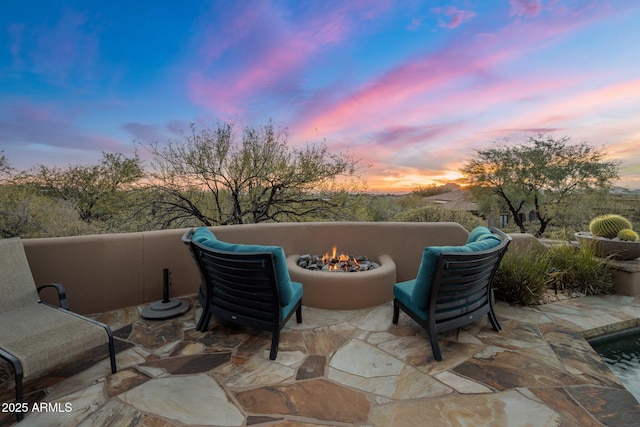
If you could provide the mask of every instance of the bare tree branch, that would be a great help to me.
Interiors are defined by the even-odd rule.
[[[149,188],[159,195],[153,202],[153,212],[166,224],[168,220],[182,223],[188,219],[207,225],[243,224],[270,221],[298,221],[323,215],[344,217],[343,207],[333,201],[336,196],[349,190],[340,178],[356,179],[360,168],[359,161],[344,153],[330,153],[325,144],[308,144],[305,148],[295,149],[288,146],[286,132],[278,129],[271,122],[261,127],[245,127],[239,136],[232,124],[218,123],[215,129],[196,129],[194,125],[181,141],[173,141],[161,148],[157,143],[140,145],[152,155]]]

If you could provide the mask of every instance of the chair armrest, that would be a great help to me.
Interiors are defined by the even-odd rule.
[[[506,240],[510,242],[512,239],[509,235],[498,229],[494,227],[491,227],[490,230],[492,233],[500,237],[502,241]]]
[[[183,235],[181,239],[184,244],[188,246],[190,245],[192,237],[195,232],[196,229],[195,228],[191,228]]]
[[[66,292],[63,285],[56,283],[52,283],[37,287],[38,294],[43,289],[51,287],[56,289],[58,295],[58,299],[60,307],[66,310],[69,310],[69,306],[66,297]]]

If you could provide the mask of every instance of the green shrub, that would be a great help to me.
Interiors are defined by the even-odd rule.
[[[468,230],[471,230],[479,225],[486,225],[486,221],[481,218],[476,216],[469,212],[461,210],[451,209],[439,206],[430,205],[407,210],[393,217],[390,221],[397,222],[455,222],[460,224]]]
[[[89,224],[79,219],[77,213],[72,205],[60,199],[53,199],[21,186],[6,185],[0,187],[0,238],[19,237],[24,238],[70,236],[99,233],[100,229],[97,223]]]
[[[508,251],[504,257],[494,279],[494,292],[497,299],[516,304],[535,305],[540,304],[544,293],[548,290],[566,290],[575,291],[588,295],[600,295],[610,293],[613,286],[613,274],[602,259],[594,257],[594,246],[583,246],[577,247],[566,244],[552,247],[542,253],[530,251]]]
[[[503,258],[499,268],[495,275],[493,284],[494,288],[494,293],[497,299],[516,304],[535,305],[539,304],[545,291],[548,289],[548,283],[550,279],[549,274],[552,268],[545,253],[541,253],[534,251],[508,251]]]
[[[613,274],[602,259],[595,257],[594,249],[596,245],[581,245],[579,248],[571,245],[562,245],[549,249],[547,255],[554,270],[551,275],[550,285],[559,289],[566,289],[580,292],[586,295],[598,295],[607,294],[611,292],[613,285]]]

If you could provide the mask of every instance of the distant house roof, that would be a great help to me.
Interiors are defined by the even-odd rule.
[[[426,198],[433,203],[441,205],[451,209],[463,210],[473,212],[478,212],[477,203],[467,200],[468,194],[465,190],[456,189],[456,190],[428,197]]]

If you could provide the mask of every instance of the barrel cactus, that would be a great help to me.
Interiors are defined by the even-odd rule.
[[[617,234],[617,238],[623,241],[627,241],[634,242],[638,240],[638,234],[634,231],[632,229],[626,228],[628,229],[623,229]]]
[[[617,237],[619,232],[624,229],[632,229],[632,226],[629,220],[619,215],[611,214],[610,214],[597,217],[592,220],[589,226],[590,232],[595,236],[597,236],[612,239]]]

